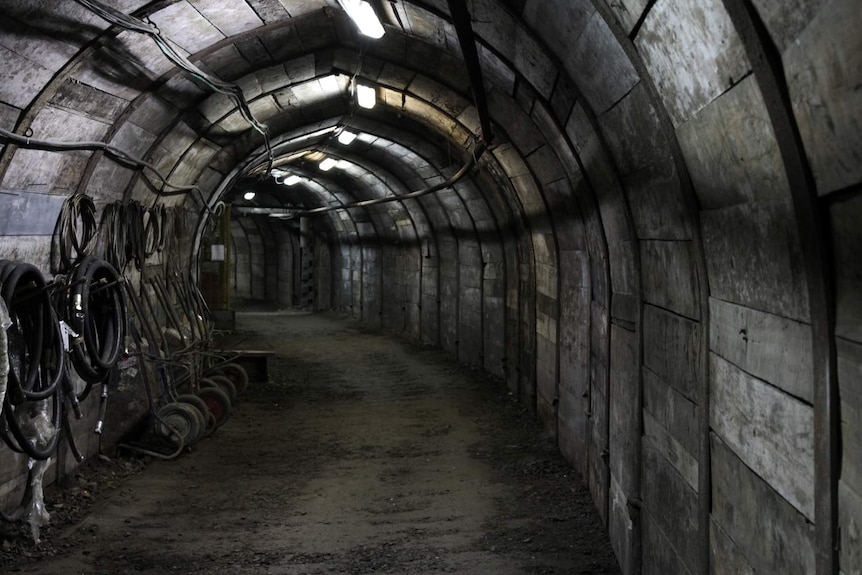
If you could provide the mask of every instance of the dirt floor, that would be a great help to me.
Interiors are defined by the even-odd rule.
[[[501,382],[454,364],[443,354],[377,331],[363,329],[332,315],[272,312],[238,314],[239,347],[272,350],[268,383],[252,383],[224,426],[173,462],[125,455],[94,460],[82,467],[74,480],[45,492],[53,523],[42,531],[42,542],[35,546],[24,531],[5,530],[0,557],[0,572],[52,574],[201,573],[213,574],[446,573],[487,574],[611,574],[619,571],[585,486]]]

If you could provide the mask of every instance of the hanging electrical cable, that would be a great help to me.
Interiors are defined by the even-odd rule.
[[[146,210],[142,214],[142,219],[144,254],[145,257],[149,257],[161,251],[164,245],[164,225],[166,214],[166,207],[159,205]]]
[[[440,183],[424,189],[395,196],[365,200],[333,206],[325,206],[299,211],[284,219],[290,219],[347,209],[367,207],[386,203],[402,201],[406,199],[414,199],[444,190],[453,186],[469,173],[471,169],[477,165],[478,161],[487,149],[487,145],[483,142],[478,142],[472,151],[471,156],[460,169],[446,180]]]
[[[162,259],[166,275],[170,273],[179,273],[183,268],[185,259],[182,257],[180,252],[184,244],[183,232],[185,227],[185,213],[181,207],[175,207],[168,210],[165,219],[165,228],[163,232],[164,247],[163,248],[164,255]]]
[[[90,253],[94,245],[98,229],[95,214],[95,205],[91,197],[77,191],[64,201],[53,233],[51,247],[51,268],[54,273],[65,273],[78,261]]]
[[[242,117],[258,132],[263,136],[268,158],[269,165],[268,174],[272,167],[274,159],[267,126],[256,119],[241,89],[238,85],[226,82],[205,72],[196,66],[176,49],[173,42],[162,34],[154,24],[149,24],[135,17],[119,11],[96,0],[74,0],[105,20],[124,29],[150,36],[155,42],[164,55],[173,63],[216,92],[226,95],[236,103]]]
[[[113,159],[126,166],[152,173],[161,181],[161,185],[154,183],[145,175],[149,185],[154,189],[156,194],[164,196],[183,194],[194,191],[201,192],[199,187],[195,185],[182,185],[174,184],[153,165],[135,157],[120,148],[98,141],[81,141],[73,142],[42,140],[20,135],[10,131],[0,128],[0,142],[27,149],[35,149],[55,152],[88,151],[101,151]],[[169,187],[174,191],[168,191],[164,189]]]
[[[140,159],[121,149],[99,141],[87,141],[69,142],[34,139],[28,136],[23,136],[7,130],[0,128],[0,143],[13,145],[27,149],[35,149],[56,152],[89,151],[102,151],[110,158],[127,167],[141,170],[144,178],[150,189],[157,196],[172,196],[194,192],[198,200],[207,212],[214,217],[218,217],[219,213],[211,208],[204,198],[202,190],[196,185],[182,185],[173,183],[152,164]],[[146,172],[151,172],[160,180],[161,184],[152,181]],[[173,191],[165,190],[170,187]]]
[[[125,256],[126,234],[126,229],[123,223],[123,217],[124,205],[121,201],[106,205],[103,209],[100,224],[100,232],[103,242],[105,259],[118,270],[124,270],[126,262]]]

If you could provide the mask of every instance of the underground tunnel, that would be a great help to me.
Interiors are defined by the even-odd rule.
[[[4,535],[42,520],[42,492],[67,483],[85,466],[113,461],[136,429],[180,452],[175,468],[193,474],[194,460],[251,415],[289,423],[295,412],[272,416],[295,393],[313,409],[324,396],[303,396],[295,381],[273,396],[274,376],[338,367],[340,386],[352,375],[389,372],[386,353],[430,354],[451,366],[435,392],[475,425],[495,411],[464,398],[461,377],[478,377],[499,408],[524,414],[565,465],[554,469],[576,483],[553,495],[560,510],[581,495],[600,535],[588,544],[608,547],[614,570],[629,574],[853,574],[862,572],[862,42],[859,0],[279,0],[5,0],[0,13],[0,278],[4,389],[0,474]],[[496,557],[499,563],[434,562],[411,568],[385,562],[309,570],[244,565],[223,572],[605,573],[573,556],[536,567]],[[338,403],[368,413],[368,433],[412,433],[386,419],[406,396],[357,394]],[[548,528],[517,531],[541,555],[545,538],[583,548],[580,531],[554,520]],[[291,457],[302,458],[290,435],[327,446],[304,427],[260,448],[288,473]],[[240,403],[222,430],[233,395],[246,383],[251,394],[264,394],[272,410]],[[204,393],[184,401],[158,395],[175,380]],[[449,434],[451,450],[469,450],[473,431]],[[420,453],[442,440],[428,430],[409,445]],[[348,357],[347,331],[371,346]],[[524,461],[518,448],[498,457],[501,467]],[[4,561],[39,548],[35,543],[4,551]],[[462,479],[481,490],[495,482],[482,474]],[[261,348],[242,349],[243,333]]]

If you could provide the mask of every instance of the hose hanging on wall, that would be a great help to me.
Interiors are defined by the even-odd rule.
[[[93,383],[103,382],[120,357],[124,346],[126,322],[126,306],[119,273],[113,266],[102,260],[89,256],[76,266],[70,277],[71,286],[68,300],[67,321],[73,330],[81,335],[71,347],[72,362],[78,375],[88,384],[84,397]]]
[[[168,209],[163,206],[145,207],[139,202],[132,200],[124,202],[115,202],[105,206],[100,223],[100,233],[105,249],[105,256],[108,263],[119,270],[124,270],[127,264],[133,261],[137,270],[143,270],[146,259],[153,255],[178,246],[179,242],[171,236],[181,229],[176,222],[179,209],[175,208]]]
[[[49,288],[39,270],[30,264],[2,260],[0,264],[0,293],[8,308],[12,324],[7,331],[8,337],[7,353],[10,365],[6,393],[3,399],[3,423],[0,427],[0,435],[11,449],[25,453],[37,460],[45,460],[55,451],[59,437],[63,404],[63,386],[59,385],[65,375],[65,355],[60,327],[51,299]]]
[[[95,214],[95,205],[93,200],[85,194],[76,192],[65,200],[61,208],[52,238],[51,251],[51,265],[53,273],[65,273],[92,250],[98,229]]]
[[[0,297],[0,405],[5,404],[9,367],[7,337],[7,330],[12,324],[5,302]],[[28,503],[31,499],[31,485],[28,477],[24,494],[21,502],[10,513],[0,509],[0,520],[7,522],[14,522],[20,520],[25,514],[28,507]]]
[[[61,331],[48,288],[41,272],[31,264],[0,260],[0,293],[6,303],[13,323],[8,331],[9,337],[8,351],[10,360],[9,385],[8,394],[17,403],[27,400],[45,399],[53,394],[63,374],[65,356],[63,352]]]

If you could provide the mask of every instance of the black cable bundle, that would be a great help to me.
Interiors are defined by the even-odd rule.
[[[167,222],[167,209],[162,205],[151,207],[143,215],[143,223],[145,251],[146,258],[162,251],[165,245],[165,233]]]
[[[64,273],[92,250],[98,229],[95,214],[95,205],[92,198],[82,193],[76,192],[64,201],[53,233],[51,248],[51,266],[54,273]]]
[[[107,262],[119,270],[123,270],[129,262],[134,262],[137,269],[141,271],[147,258],[164,249],[167,238],[167,230],[170,212],[163,206],[157,206],[147,209],[139,201],[131,200],[124,202],[117,202],[106,205],[103,211],[100,226],[104,243]]]
[[[129,201],[124,204],[125,208],[122,224],[126,229],[125,235],[126,239],[125,252],[126,262],[134,261],[136,268],[139,270],[143,269],[146,256],[146,240],[144,226],[144,214],[146,210],[143,205],[136,201]]]
[[[6,394],[3,401],[4,426],[0,426],[0,434],[12,450],[26,453],[34,459],[45,460],[55,450],[59,436],[64,388],[60,384],[65,374],[65,356],[60,326],[52,303],[50,291],[41,273],[31,264],[2,260],[0,264],[0,293],[6,303],[12,323],[8,330],[8,344],[9,370]],[[47,411],[47,405],[42,401],[50,398],[53,410],[52,421],[54,429],[47,437],[45,432],[50,430],[22,429],[37,422],[40,408]]]
[[[72,362],[78,375],[88,384],[87,393],[92,384],[104,381],[123,352],[126,326],[126,306],[119,273],[110,263],[93,257],[87,257],[76,266],[69,278],[70,287],[66,317],[70,327],[80,336],[72,347]]]

